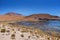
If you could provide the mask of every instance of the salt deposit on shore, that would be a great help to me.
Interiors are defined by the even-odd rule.
[[[20,26],[15,26],[17,25],[13,26],[8,24],[4,25],[5,24],[0,24],[0,40],[60,40],[59,38],[53,37],[49,35],[44,34],[43,32],[37,29],[24,27]]]

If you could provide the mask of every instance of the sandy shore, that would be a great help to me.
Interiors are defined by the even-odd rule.
[[[35,29],[31,27],[31,28],[20,25],[16,25],[4,24],[0,24],[0,40],[60,40],[59,38],[53,37],[49,35],[45,34],[45,33],[38,29]]]

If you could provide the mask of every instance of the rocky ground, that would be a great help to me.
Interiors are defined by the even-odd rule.
[[[24,25],[13,24],[1,23],[0,24],[0,40],[60,40],[60,38],[52,36],[48,34],[47,34],[40,30],[35,28],[23,26]]]

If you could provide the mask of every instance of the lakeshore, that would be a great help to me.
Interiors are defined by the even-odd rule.
[[[47,33],[46,33],[43,31],[39,29],[32,27],[25,26],[16,24],[10,23],[5,22],[7,23],[4,22],[2,22],[4,23],[0,23],[0,40],[60,40],[60,38],[55,36],[50,35]]]

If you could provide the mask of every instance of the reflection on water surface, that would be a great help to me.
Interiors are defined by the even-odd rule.
[[[43,30],[50,30],[58,32],[60,32],[60,21],[54,20],[51,20],[47,21],[41,21],[37,22],[39,21],[29,22],[17,22],[17,24],[22,25],[29,26],[33,26],[37,28],[39,28]]]

